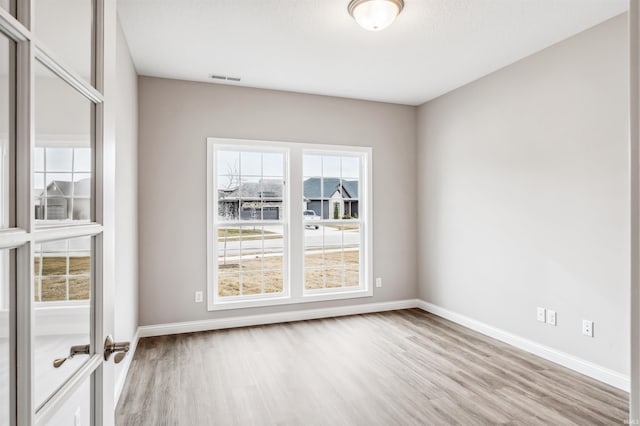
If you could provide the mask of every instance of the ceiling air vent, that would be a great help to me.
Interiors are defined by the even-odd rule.
[[[213,74],[215,75],[211,75],[210,78],[216,80],[220,80],[236,82],[242,81],[240,77],[232,77],[220,75]]]

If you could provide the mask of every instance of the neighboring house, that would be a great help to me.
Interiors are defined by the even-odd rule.
[[[263,220],[279,220],[282,213],[282,201],[283,181],[274,179],[268,180],[264,179],[258,182],[246,182],[232,188],[218,190],[218,203],[219,215],[230,220],[261,220],[261,212]],[[339,218],[358,216],[358,180],[341,180],[337,178],[309,178],[304,181],[305,210],[312,210],[324,219],[333,219],[336,210]]]
[[[334,215],[337,209],[338,218],[349,217],[357,217],[359,213],[358,195],[359,183],[357,180],[342,180],[338,178],[309,178],[304,181],[304,195],[307,210],[313,210],[324,219],[334,219]]]
[[[84,179],[74,182],[55,180],[50,183],[45,190],[40,193],[35,209],[35,219],[60,220],[72,219],[75,220],[90,220],[91,179]]]
[[[231,220],[237,219],[248,220],[279,220],[281,216],[282,203],[283,181],[278,179],[264,179],[257,182],[245,182],[236,187],[227,189],[218,189],[218,206],[220,215]]]

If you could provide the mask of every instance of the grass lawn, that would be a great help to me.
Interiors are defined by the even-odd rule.
[[[243,295],[258,294],[278,293],[283,291],[282,256],[269,256],[264,258],[258,257],[254,259],[228,260],[224,268],[220,268],[218,290],[220,296],[235,296],[240,295],[240,276],[242,276]],[[359,286],[359,250],[352,251],[325,253],[312,253],[305,255],[305,288],[310,289],[343,287],[344,280],[344,287]],[[223,265],[223,260],[219,258],[219,266]],[[264,288],[262,281],[264,275]]]
[[[348,224],[344,225],[340,224],[326,224],[323,226],[339,230],[347,231],[352,230],[358,230],[359,228],[359,224]]]
[[[40,280],[40,257],[34,258],[34,270],[36,278],[34,284],[34,301],[41,301],[89,300],[90,296],[90,284],[91,260],[90,256],[74,257],[69,257],[68,276],[67,275],[67,258],[62,256],[56,257],[42,257],[42,277]],[[40,284],[42,287],[42,300],[39,299],[38,290]],[[69,295],[67,299],[67,278],[68,278]]]
[[[258,240],[262,239],[263,231],[260,229],[255,229],[242,228],[242,233],[239,228],[223,228],[218,230],[218,241],[221,242],[228,238],[232,241],[236,241],[240,238],[244,241],[251,241]],[[264,239],[281,239],[284,237],[282,235],[271,231],[264,230]]]

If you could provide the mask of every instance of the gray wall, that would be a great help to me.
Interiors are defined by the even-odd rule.
[[[629,283],[627,137],[627,55],[626,16],[620,16],[419,107],[418,150],[419,296],[427,301],[491,325],[623,373],[629,373]],[[536,322],[536,306],[557,310],[559,326],[555,327]],[[581,336],[581,319],[594,320],[595,338]]]
[[[310,95],[145,77],[139,77],[139,209],[140,325],[145,325],[322,307],[397,300],[415,297],[417,276],[416,253],[416,108],[404,106]],[[314,143],[373,146],[374,276],[384,277],[384,287],[374,289],[374,297],[339,301],[208,313],[205,303],[194,304],[194,291],[207,289],[206,137],[224,137]]]
[[[118,89],[117,96],[116,143],[115,248],[115,325],[115,339],[120,340],[131,340],[138,326],[138,262],[137,169],[138,129],[137,76],[124,35],[118,22],[116,68]],[[124,380],[122,376],[124,363],[116,365],[117,380]]]

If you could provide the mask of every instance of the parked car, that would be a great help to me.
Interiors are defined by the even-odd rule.
[[[312,210],[304,210],[303,213],[303,218],[305,222],[305,228],[308,229],[319,229],[319,225],[315,224],[310,224],[306,222],[308,221],[317,221],[321,220],[320,216],[316,214],[316,212]]]

